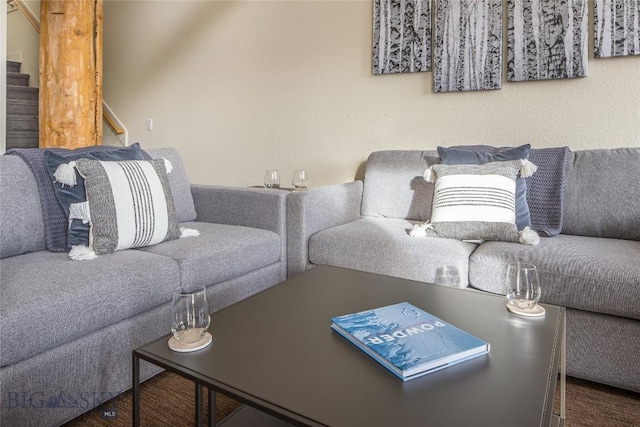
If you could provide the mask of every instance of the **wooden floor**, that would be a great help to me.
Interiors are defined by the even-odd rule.
[[[614,388],[573,378],[567,378],[566,399],[566,427],[640,427],[640,394]],[[174,374],[165,372],[143,383],[141,387],[141,426],[169,426],[173,427],[194,425],[194,384]],[[107,426],[111,427],[132,426],[131,392],[129,391],[102,406],[89,412],[65,425],[65,427],[80,427]],[[238,407],[238,403],[222,395],[218,395],[217,404],[217,420],[219,421]],[[101,415],[104,410],[115,411],[115,417],[105,420]],[[556,400],[556,406],[560,405]]]

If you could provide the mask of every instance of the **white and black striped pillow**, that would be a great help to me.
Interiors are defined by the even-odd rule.
[[[480,165],[433,165],[425,174],[425,179],[435,183],[432,213],[427,233],[434,232],[438,237],[467,240],[519,241],[519,234],[516,224],[516,208],[515,203],[516,179],[522,166],[521,160],[513,161],[493,162]]]
[[[168,181],[164,159],[129,161],[102,161],[79,159],[76,163],[76,167],[85,180],[91,227],[89,247],[98,255],[106,254],[125,249],[152,245],[168,240],[180,238],[180,231],[176,217],[174,203]]]

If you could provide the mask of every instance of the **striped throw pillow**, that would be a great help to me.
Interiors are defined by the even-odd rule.
[[[425,173],[425,179],[435,184],[431,221],[424,226],[427,235],[462,240],[501,241],[520,242],[520,236],[516,223],[516,179],[521,172],[526,176],[535,171],[535,166],[525,160],[490,162],[482,165],[449,165],[439,164],[431,166]]]
[[[79,159],[75,162],[79,173],[84,177],[88,204],[91,229],[89,247],[98,255],[108,254],[120,250],[152,245],[168,240],[180,238],[180,231],[176,216],[173,198],[170,189],[164,159],[121,161],[101,161],[85,159]]]

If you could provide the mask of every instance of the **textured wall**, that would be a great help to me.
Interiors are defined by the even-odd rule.
[[[174,146],[182,153],[192,182],[243,185],[261,184],[265,168],[280,168],[285,186],[296,168],[308,169],[312,187],[352,180],[371,151],[383,149],[432,149],[439,145],[474,144],[514,145],[529,142],[535,147],[567,145],[574,149],[640,145],[640,57],[593,59],[591,39],[588,78],[512,83],[504,81],[502,90],[458,93],[432,93],[432,72],[376,76],[372,75],[372,1],[221,1],[171,2],[105,1],[104,98],[130,130],[130,142],[140,141],[146,147]],[[154,119],[154,131],[146,131],[146,118]]]

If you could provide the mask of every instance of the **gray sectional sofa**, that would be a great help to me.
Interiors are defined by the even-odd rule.
[[[1,407],[0,426],[36,426],[59,425],[112,398],[131,387],[131,353],[133,349],[170,332],[170,301],[177,286],[192,284],[206,285],[210,308],[215,311],[278,283],[286,277],[286,192],[216,186],[190,185],[178,153],[172,149],[153,149],[146,152],[153,158],[168,158],[174,170],[168,175],[180,225],[199,231],[200,236],[168,241],[146,248],[123,250],[91,260],[71,261],[66,253],[52,252],[46,249],[43,210],[34,174],[24,161],[16,155],[0,155],[0,365]],[[158,372],[157,368],[143,364],[142,375],[146,379]]]
[[[364,180],[291,194],[287,199],[288,275],[294,275],[320,264],[359,270],[469,290],[505,294],[504,277],[507,263],[516,260],[532,262],[539,268],[543,302],[567,307],[567,375],[640,392],[640,147],[602,150],[568,151],[561,172],[543,175],[536,185],[549,185],[549,177],[562,180],[555,185],[557,203],[531,191],[527,195],[531,207],[532,223],[535,215],[555,218],[556,235],[541,238],[536,246],[496,241],[479,244],[441,238],[415,238],[408,234],[413,225],[430,219],[433,185],[421,177],[428,167],[440,161],[437,151],[383,151],[371,153],[366,165]],[[548,150],[532,149],[530,161],[545,163]]]

